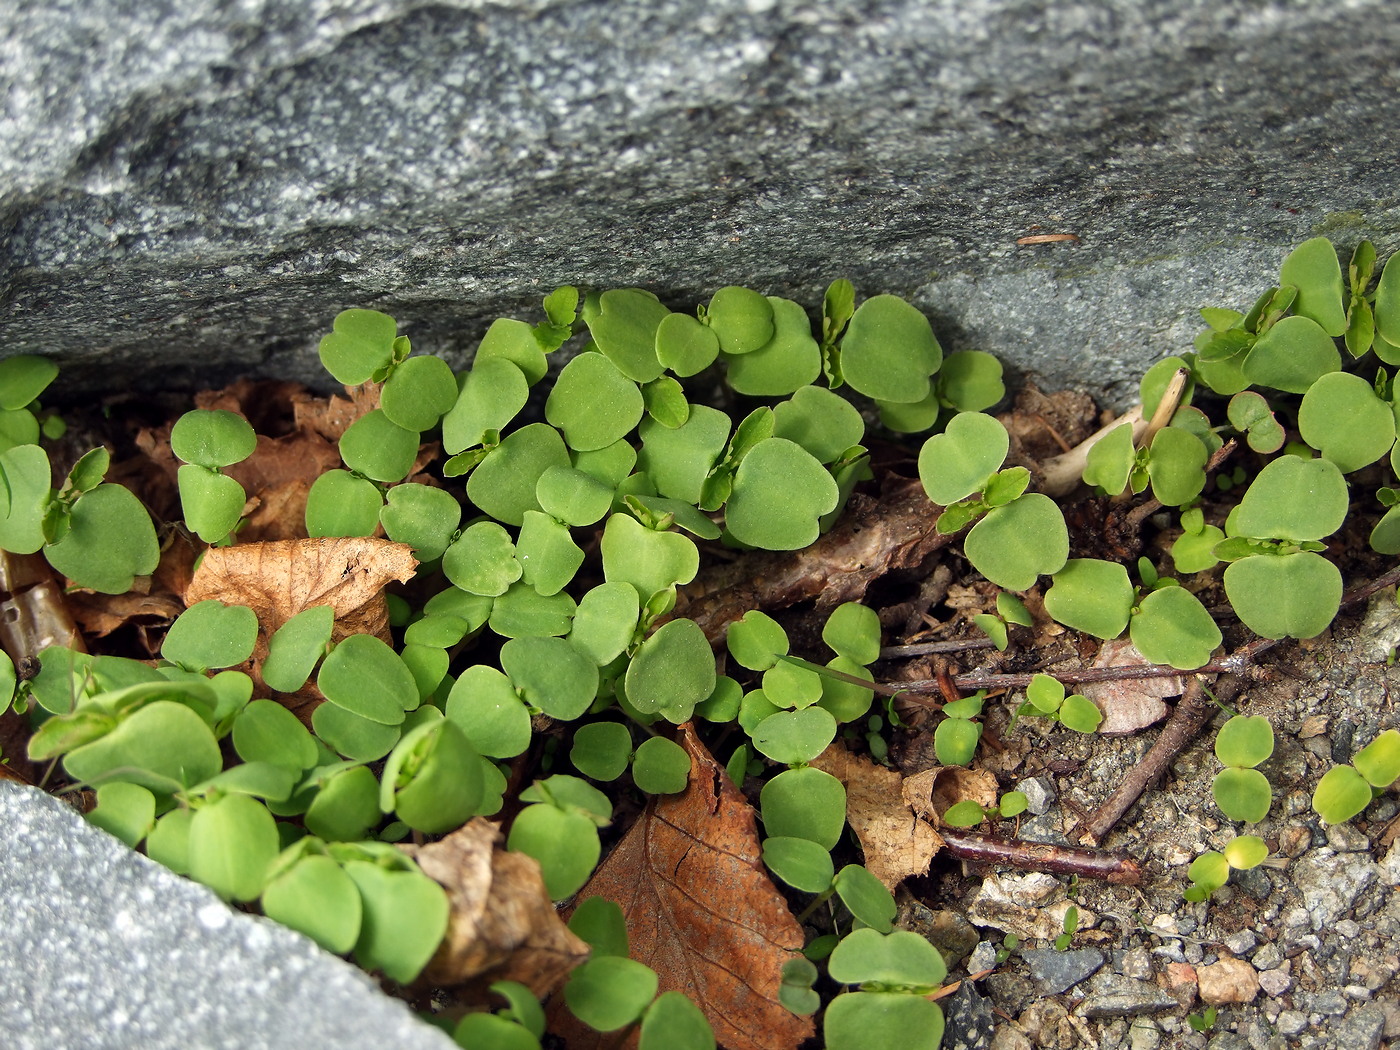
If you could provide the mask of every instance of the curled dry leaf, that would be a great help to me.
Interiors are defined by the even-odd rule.
[[[447,890],[451,908],[446,936],[420,978],[420,983],[438,987],[472,984],[455,998],[462,1002],[487,1001],[491,982],[503,980],[522,982],[540,999],[552,994],[572,969],[588,958],[589,946],[568,929],[548,897],[536,859],[499,849],[499,826],[479,817],[443,839],[426,846],[400,846],[433,879]]]
[[[690,996],[707,1015],[719,1044],[733,1050],[792,1050],[814,1033],[811,1019],[790,1013],[779,1001],[782,964],[799,957],[804,935],[762,865],[754,812],[686,723],[678,738],[691,757],[689,785],[682,793],[654,799],[578,896],[602,896],[619,904],[627,921],[632,957],[657,970],[661,991],[678,990]],[[582,1025],[556,1002],[552,1006],[552,1024],[573,1050],[616,1045],[616,1036],[604,1036]]]
[[[1184,679],[1179,676],[1135,679],[1083,684],[1076,689],[1100,708],[1105,718],[1096,731],[1101,735],[1118,735],[1131,733],[1161,721],[1169,713],[1163,698],[1180,696],[1185,687]],[[1142,656],[1126,637],[1103,642],[1092,665],[1093,668],[1154,666]]]
[[[847,820],[858,836],[863,850],[866,868],[892,890],[906,877],[924,874],[943,843],[935,829],[918,817],[903,793],[904,779],[898,772],[876,764],[867,758],[850,754],[838,740],[811,764],[842,781],[847,790]]]

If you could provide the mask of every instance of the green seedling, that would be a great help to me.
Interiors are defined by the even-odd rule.
[[[970,765],[982,734],[982,725],[972,720],[981,715],[986,691],[980,691],[969,697],[943,705],[944,718],[937,724],[934,734],[935,754],[942,765]]]
[[[1009,629],[1011,624],[1027,627],[1031,627],[1033,622],[1029,612],[1022,601],[1014,595],[999,591],[996,601],[996,614],[986,613],[974,615],[974,624],[991,639],[999,651],[1005,651],[1009,643]]]
[[[1026,701],[1017,708],[1013,720],[1027,715],[1046,718],[1052,721],[1057,721],[1069,728],[1082,733],[1094,733],[1103,719],[1103,714],[1095,704],[1080,694],[1067,695],[1064,686],[1050,675],[1036,674],[1026,688]]]
[[[1191,883],[1183,892],[1184,899],[1194,903],[1208,900],[1213,893],[1227,882],[1231,870],[1248,870],[1261,864],[1268,856],[1268,846],[1258,836],[1242,835],[1234,838],[1227,844],[1222,852],[1209,851],[1198,856],[1189,867],[1187,875]]]
[[[1068,949],[1078,928],[1079,914],[1077,907],[1071,906],[1066,910],[1063,920],[1062,933],[1056,936],[1053,942],[1054,950],[1063,952]]]
[[[947,971],[939,950],[919,935],[904,930],[883,934],[873,929],[860,929],[844,938],[828,959],[828,974],[837,983],[859,986],[859,990],[838,995],[827,1008],[823,1028],[826,1045],[834,1050],[853,1050],[857,1048],[925,1048],[935,1050],[941,1044],[944,1020],[939,1006],[924,997],[941,983]]]
[[[1258,716],[1250,717],[1236,715],[1226,722],[1217,735],[1215,749],[1217,757],[1226,768],[1216,775],[1212,787],[1212,792],[1218,806],[1232,820],[1254,823],[1264,819],[1272,800],[1271,787],[1266,777],[1256,767],[1271,756],[1274,745],[1273,731],[1267,719]]]
[[[1028,805],[1027,795],[1018,791],[1004,793],[996,806],[985,807],[971,799],[964,799],[949,807],[941,816],[944,823],[953,827],[972,827],[986,820],[993,820],[1014,818],[1024,812]]]
[[[175,423],[170,436],[171,450],[183,463],[178,472],[178,483],[186,524],[204,541],[212,544],[225,542],[237,524],[246,501],[246,493],[237,481],[221,472],[222,468],[238,463],[251,455],[256,446],[256,436],[251,425],[242,417],[227,410],[196,410],[185,414]]]
[[[1354,755],[1350,766],[1335,766],[1324,775],[1314,791],[1312,808],[1328,823],[1342,823],[1361,813],[1372,801],[1400,776],[1400,732],[1389,728]]]

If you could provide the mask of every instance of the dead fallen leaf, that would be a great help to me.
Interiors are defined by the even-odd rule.
[[[335,638],[357,633],[373,634],[387,641],[387,607],[382,590],[390,580],[409,581],[418,565],[409,546],[375,538],[354,537],[292,540],[245,544],[207,550],[184,596],[188,605],[211,598],[249,606],[257,616],[263,633],[268,636],[297,613],[314,606],[330,605],[335,613]]]
[[[509,979],[524,984],[541,1000],[554,992],[570,971],[588,957],[589,946],[566,927],[546,892],[536,859],[499,849],[500,828],[479,816],[457,831],[430,845],[401,847],[433,879],[447,889],[451,907],[446,937],[420,977],[420,983],[435,987],[456,986],[471,981],[474,989],[454,997],[460,1002],[487,1001],[491,982]]]
[[[1167,717],[1168,709],[1162,698],[1180,696],[1186,685],[1180,676],[1134,679],[1096,683],[1085,683],[1076,690],[1096,704],[1105,716],[1097,731],[1101,735],[1119,735],[1135,732]],[[1150,662],[1143,657],[1126,637],[1103,642],[1093,663],[1092,668],[1151,666]]]
[[[898,772],[876,764],[865,757],[853,755],[837,740],[811,764],[844,782],[847,793],[847,820],[858,836],[864,853],[865,867],[892,890],[906,877],[925,874],[932,859],[942,846],[942,840],[932,826],[917,817],[902,793],[904,779]]]
[[[632,957],[657,970],[662,991],[678,990],[690,996],[707,1015],[719,1044],[732,1050],[777,1050],[795,1047],[814,1033],[811,1019],[790,1013],[778,1000],[782,964],[799,956],[804,934],[762,866],[754,812],[687,725],[681,726],[679,740],[691,756],[690,781],[684,792],[654,800],[581,891],[580,899],[598,895],[618,903],[626,918]],[[615,1045],[616,1036],[599,1034],[578,1022],[557,1001],[552,1006],[553,1026],[574,1050]]]
[[[904,797],[914,811],[935,824],[941,824],[941,814],[958,802],[970,799],[987,809],[997,804],[997,782],[994,775],[983,769],[971,769],[959,766],[943,766],[923,772],[907,779],[904,785]]]

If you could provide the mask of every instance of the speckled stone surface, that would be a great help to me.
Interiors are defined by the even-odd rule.
[[[1045,386],[1085,386],[1123,402],[1146,361],[1187,346],[1200,304],[1247,306],[1290,246],[1315,233],[1400,247],[1400,166],[1391,163],[1400,107],[1392,57],[1400,50],[1400,10],[1388,0],[1064,0],[443,0],[9,0],[0,18],[0,352],[58,353],[69,365],[67,383],[100,388],[116,368],[138,383],[214,382],[239,372],[316,377],[314,343],[338,309],[355,304],[391,310],[418,345],[463,360],[487,321],[498,315],[533,316],[539,295],[560,283],[647,286],[679,308],[733,281],[816,305],[829,278],[849,275],[863,292],[898,291],[928,312],[947,348],[987,348]],[[1079,241],[1017,246],[1019,237],[1073,232]]]
[[[0,781],[0,1031],[0,1045],[9,1050],[300,1050],[323,1047],[338,1050],[446,1050],[455,1045],[445,1034],[417,1020],[403,1003],[385,997],[365,974],[270,921],[230,910],[205,888],[174,875],[86,823],[63,802],[35,790]]]

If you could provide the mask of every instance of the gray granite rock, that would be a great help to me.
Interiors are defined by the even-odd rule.
[[[392,311],[421,348],[463,356],[491,317],[533,311],[539,294],[560,283],[646,286],[681,306],[732,280],[815,305],[828,278],[849,275],[861,290],[905,293],[930,314],[946,346],[987,348],[1048,387],[1082,386],[1126,401],[1145,362],[1188,345],[1199,304],[1247,305],[1294,242],[1324,232],[1347,244],[1370,234],[1385,253],[1400,244],[1400,167],[1386,163],[1400,103],[1389,77],[1400,40],[1400,13],[1386,0],[1353,3],[1161,0],[938,0],[441,0],[13,0],[0,6],[0,344],[6,352],[57,353],[69,366],[69,382],[92,389],[122,378],[165,385],[215,381],[236,372],[317,377],[314,343],[339,308],[359,304]],[[1022,236],[1073,233],[1078,241],[1017,245]]]
[[[1057,951],[1051,948],[1022,949],[1020,956],[1027,966],[1041,993],[1047,995],[1056,995],[1069,989],[1098,971],[1104,964],[1104,955],[1100,950],[1090,948],[1067,951]]]
[[[365,974],[282,926],[229,909],[207,889],[170,873],[84,821],[61,800],[0,780],[0,824],[6,838],[0,856],[0,1044],[10,1050],[252,1050],[333,1046],[337,1050],[446,1050],[455,1044],[443,1033],[417,1020],[402,1002],[385,997]]]

